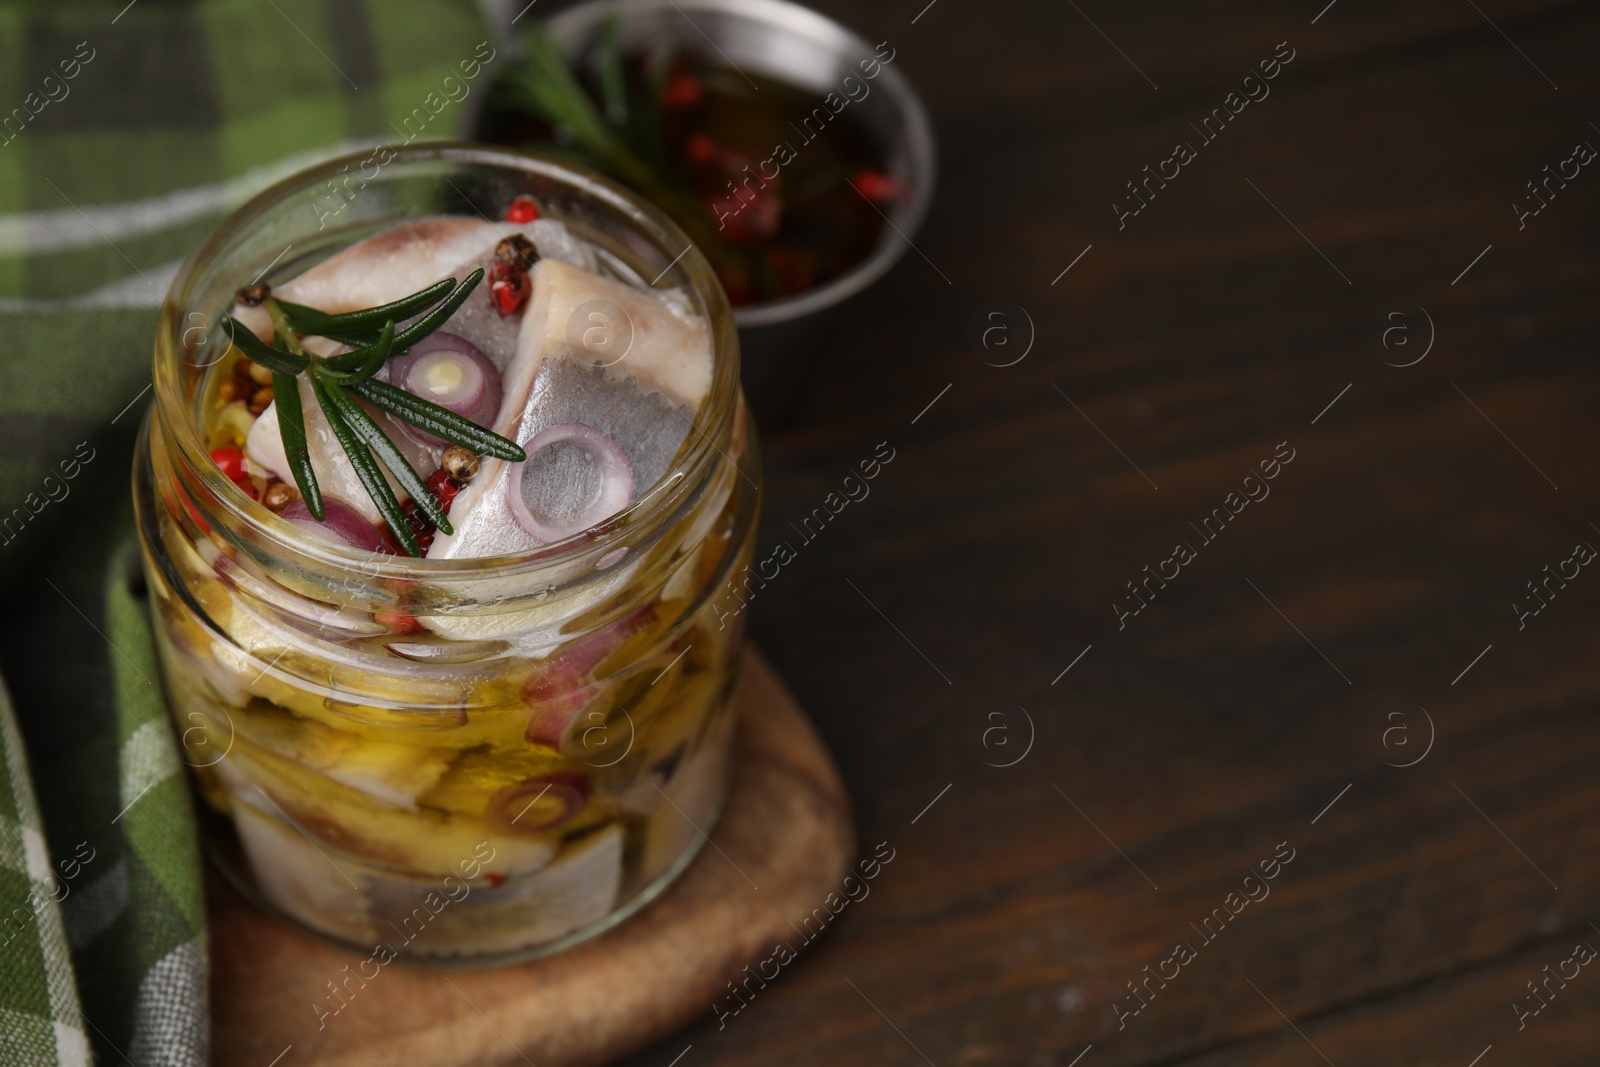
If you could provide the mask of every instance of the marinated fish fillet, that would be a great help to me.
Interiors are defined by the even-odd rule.
[[[632,499],[650,488],[666,471],[692,426],[693,416],[710,390],[712,358],[705,321],[683,312],[654,291],[641,290],[557,261],[541,259],[533,268],[533,297],[524,316],[517,352],[504,377],[504,397],[495,431],[524,446],[552,426],[582,424],[610,438],[625,453],[632,475]],[[436,536],[428,558],[461,558],[523,553],[546,543],[518,521],[508,494],[552,493],[551,487],[529,483],[572,475],[571,465],[537,463],[533,454],[524,465],[487,458],[469,486],[457,496],[450,513],[455,534]],[[582,343],[582,333],[591,327],[627,331],[627,350],[607,365],[597,365]],[[604,324],[590,322],[590,314],[603,316]]]
[[[593,269],[595,253],[558,221],[541,219],[523,227],[455,217],[439,217],[404,223],[363,240],[274,290],[280,297],[334,314],[390,303],[450,276],[462,281],[477,269],[489,270],[497,242],[518,232],[530,238],[543,262]],[[311,391],[310,382],[302,376],[299,383],[312,465],[324,493],[354,506],[369,522],[378,523],[382,516],[349,463]],[[486,286],[481,285],[447,323],[449,331],[476,345],[503,371],[516,355],[523,314],[503,315],[488,300]],[[275,407],[272,403],[254,423],[246,441],[246,452],[254,466],[290,483],[294,474],[284,451]],[[362,404],[423,477],[437,466],[438,454],[388,416]],[[274,336],[270,321],[262,307],[234,306],[233,316],[265,340]],[[310,338],[306,346],[317,355],[332,355],[339,346],[320,338]],[[403,499],[397,483],[389,476],[390,487]]]

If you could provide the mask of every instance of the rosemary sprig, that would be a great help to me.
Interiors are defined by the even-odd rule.
[[[309,511],[320,520],[325,513],[320,490],[310,459],[302,406],[296,376],[273,372],[274,397],[281,438],[296,482]]]
[[[475,270],[437,307],[420,318],[395,337],[394,346],[397,351],[407,350],[439,327],[455,313],[483,278],[485,272],[480,268]],[[326,362],[331,369],[342,370],[361,365],[365,360],[360,351],[330,357]],[[340,339],[350,342],[377,342],[370,333],[354,333],[341,330]]]
[[[248,328],[240,324],[229,315],[224,315],[223,324],[231,342],[253,361],[266,367],[275,373],[290,376],[296,376],[305,371],[311,362],[307,356],[271,346],[262,341]]]
[[[663,126],[665,109],[663,101],[667,84],[677,57],[677,46],[669,40],[661,45],[656,60],[656,66],[650,77],[645,97],[636,111],[638,123],[635,129],[635,141],[640,150],[658,171],[666,171],[666,161]]]
[[[319,522],[325,518],[324,502],[311,461],[298,378],[307,377],[313,395],[357,475],[396,539],[410,556],[421,556],[420,548],[401,505],[383,472],[385,468],[440,532],[453,533],[448,516],[395,444],[353,397],[352,393],[404,422],[451,443],[516,463],[526,459],[524,451],[511,441],[446,408],[374,378],[387,360],[404,352],[443,325],[464,302],[484,276],[480,268],[459,283],[448,278],[400,300],[374,308],[336,314],[273,298],[265,287],[249,293],[246,302],[263,304],[275,330],[271,346],[228,314],[222,323],[230,340],[244,355],[273,372],[273,395],[285,453],[306,507]],[[353,347],[352,351],[323,359],[305,350],[302,336],[323,336]],[[414,323],[398,331],[396,323],[415,317]]]
[[[606,118],[610,125],[625,130],[631,129],[629,100],[625,85],[618,23],[614,16],[605,20],[601,28],[600,75]]]
[[[388,413],[417,428],[480,453],[513,462],[521,462],[526,458],[522,449],[506,439],[416,395],[376,379],[367,379],[352,386],[351,391]]]
[[[378,465],[362,440],[349,425],[331,394],[329,384],[314,374],[310,378],[313,391],[335,435],[363,485],[389,527],[409,555],[420,556],[420,549],[398,501]]]
[[[535,25],[524,33],[526,62],[506,71],[497,87],[512,106],[567,130],[593,166],[633,187],[667,211],[714,264],[726,263],[733,254],[683,183],[667,174],[661,144],[661,97],[670,65],[671,51],[648,88],[646,100],[630,102],[622,70],[621,44],[614,17],[603,26],[597,41],[603,108],[594,102],[553,40]]]
[[[588,95],[555,43],[538,28],[530,28],[525,35],[526,64],[516,69],[504,83],[506,92],[524,108],[570,130],[575,140],[606,169],[627,181],[655,190],[660,185],[653,171],[638,158]]]
[[[304,305],[282,300],[276,302],[292,326],[305,333],[331,337],[343,334],[357,334],[381,328],[386,321],[402,321],[431,307],[456,288],[455,279],[447,278],[398,301],[365,310],[335,315],[326,313]]]
[[[371,345],[339,357],[332,357],[322,362],[319,372],[324,379],[341,384],[350,384],[371,378],[393,352],[395,340],[393,320],[386,321],[377,341]],[[344,360],[350,356],[360,357],[359,362],[349,370],[336,369],[334,359]]]

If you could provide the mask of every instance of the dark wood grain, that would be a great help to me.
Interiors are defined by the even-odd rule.
[[[843,512],[753,604],[753,631],[820,725],[856,802],[859,841],[892,841],[901,858],[820,948],[724,1030],[707,1022],[627,1063],[663,1067],[692,1042],[683,1064],[1121,1065],[1324,1062],[1284,1021],[1292,1018],[1335,1064],[1389,1065],[1498,1063],[1591,1064],[1600,1037],[1590,968],[1522,1034],[1511,1007],[1527,980],[1585,936],[1600,946],[1600,718],[1600,576],[1585,570],[1520,631],[1511,604],[1583,539],[1600,545],[1594,441],[1600,173],[1583,172],[1521,231],[1510,204],[1595,128],[1600,9],[1581,3],[1340,0],[1312,24],[1325,1],[1142,6],[938,0],[866,6],[818,5],[896,49],[933,111],[941,142],[941,194],[911,256],[858,303],[824,352],[793,424],[767,436],[766,543],[776,542],[882,440],[897,451],[867,499]],[[1110,204],[1284,40],[1297,58],[1122,231]],[[1113,1004],[1200,921],[1283,841],[1298,851],[1272,885],[1121,1029]],[[1016,367],[987,367],[968,345],[967,324],[989,299],[1024,306],[1038,329],[1035,349]],[[1387,366],[1367,340],[1368,321],[1394,300],[1422,305],[1438,330],[1429,357],[1408,369]],[[1190,530],[1285,440],[1296,458],[1211,544]],[[1122,630],[1111,605],[1183,540],[1199,555]]]

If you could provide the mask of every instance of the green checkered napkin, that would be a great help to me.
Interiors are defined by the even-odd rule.
[[[156,309],[181,260],[223,214],[278,178],[326,156],[403,136],[395,131],[489,35],[469,0],[147,0],[73,3],[13,2],[0,8],[0,619],[0,970],[0,1067],[87,1063],[201,1065],[207,1060],[206,946],[200,863],[183,771],[159,689],[142,584],[130,545],[129,475],[136,427],[146,407]],[[455,137],[475,100],[469,96],[433,116],[424,137]],[[479,75],[469,93],[487,92],[488,77]]]

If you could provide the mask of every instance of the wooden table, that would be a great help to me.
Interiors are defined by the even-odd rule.
[[[1600,967],[1586,967],[1535,1002],[1525,983],[1560,970],[1582,940],[1600,948],[1600,654],[1600,573],[1569,559],[1580,541],[1600,545],[1594,441],[1600,168],[1584,165],[1535,217],[1526,184],[1600,139],[1595,5],[1524,0],[1339,2],[1131,5],[912,0],[857,8],[827,0],[819,6],[897,48],[897,63],[924,91],[941,136],[941,194],[912,254],[849,312],[791,426],[768,436],[764,544],[787,538],[798,555],[753,603],[753,632],[818,722],[852,789],[863,850],[887,840],[898,858],[821,941],[722,1029],[707,1022],[625,1062],[656,1067],[752,1064],[1299,1065],[1592,1065],[1600,1038]],[[809,544],[792,529],[885,440],[896,458]],[[1295,55],[1211,143],[1194,130],[1282,41]],[[1197,150],[1120,230],[1114,205],[1182,140]],[[987,353],[969,338],[991,300],[1025,309],[1037,338],[1019,363],[1029,326],[1014,309]],[[1283,443],[1294,454],[1270,482],[1244,480]],[[1202,535],[1202,520],[1249,490],[1260,498]],[[1564,569],[1543,611],[1525,584]],[[1245,877],[1290,849],[1270,882]]]

